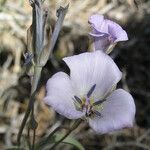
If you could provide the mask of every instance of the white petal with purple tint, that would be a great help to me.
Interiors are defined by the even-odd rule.
[[[90,15],[89,22],[92,26],[93,28],[94,29],[99,32],[102,33],[108,33],[108,27],[107,23],[104,18],[104,16],[96,14],[95,14],[91,16]]]
[[[107,49],[110,44],[110,42],[108,38],[102,37],[103,38],[97,37],[93,37],[94,39],[94,46],[95,50],[99,50],[99,48],[103,49],[101,50],[105,52],[106,50],[104,49]],[[108,45],[108,43],[109,43],[109,44]]]
[[[112,21],[108,20],[107,19],[109,34],[116,40],[113,42],[124,41],[128,40],[128,37],[126,31],[122,29],[122,27],[116,23]]]
[[[48,80],[46,88],[47,92],[47,94],[45,98],[44,97],[44,102],[48,105],[52,106],[53,107],[55,111],[64,116],[70,119],[76,119],[82,117],[84,115],[81,111],[77,111],[74,104],[73,97],[74,99],[74,94],[70,80],[69,76],[65,73],[61,72],[59,72],[54,75]]]
[[[89,123],[92,128],[98,133],[106,133],[123,128],[128,127],[132,127],[135,115],[135,106],[134,101],[131,95],[127,92],[121,89],[117,89],[119,90],[115,90],[107,99],[103,104],[103,108],[100,112],[102,116],[102,117],[89,118]]]
[[[118,82],[121,78],[122,74],[115,63],[114,62],[109,56],[104,53],[100,51],[94,51],[96,52],[88,53],[89,52],[85,53],[82,54],[69,57],[67,57],[63,59],[69,67],[70,69],[70,78],[72,83],[73,89],[74,89],[76,93],[75,94],[82,97],[85,96],[93,85],[96,84],[96,87],[92,95],[94,98],[95,99],[103,98],[104,95],[111,89],[113,85],[117,84]]]

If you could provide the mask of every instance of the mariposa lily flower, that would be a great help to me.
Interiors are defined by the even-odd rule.
[[[127,92],[122,89],[115,90],[116,85],[121,78],[122,74],[112,59],[106,54],[101,51],[94,51],[96,52],[89,53],[89,52],[78,55],[67,57],[63,59],[70,68],[70,76],[63,72],[59,72],[54,75],[48,80],[46,88],[47,92],[45,99],[44,97],[44,102],[52,107],[55,111],[64,116],[70,119],[86,118],[90,126],[98,133],[105,133],[126,127],[132,127],[135,114],[135,106],[134,101],[131,95]]]
[[[104,19],[104,16],[97,14],[93,14],[89,19],[89,23],[91,24],[92,32],[89,34],[93,37],[94,41],[95,50],[102,50],[108,53],[112,50],[112,47],[114,47],[116,43],[120,41],[124,41],[128,40],[128,37],[126,31],[122,29],[122,27],[118,24],[110,20],[106,19]]]

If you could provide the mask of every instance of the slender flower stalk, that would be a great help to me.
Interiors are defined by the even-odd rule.
[[[57,148],[55,147],[59,144],[67,137],[81,124],[82,120],[80,119],[76,121],[73,125],[62,138],[55,143],[49,150],[53,150],[55,148]]]
[[[62,126],[62,125],[58,127],[51,132],[48,136],[49,137],[43,138],[35,145],[35,149],[42,149],[45,145],[50,143],[51,140],[55,133],[59,131],[61,129],[70,130],[70,128],[68,127]]]

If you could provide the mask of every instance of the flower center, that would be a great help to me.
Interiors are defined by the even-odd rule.
[[[95,115],[100,117],[102,116],[100,112],[99,112],[102,108],[103,110],[102,104],[105,100],[106,99],[102,100],[99,100],[95,102],[93,98],[91,96],[96,86],[96,85],[97,84],[93,85],[85,97],[81,98],[77,97],[78,96],[74,96],[74,103],[77,110],[80,111],[85,112],[85,116],[87,117],[91,117],[95,116]]]

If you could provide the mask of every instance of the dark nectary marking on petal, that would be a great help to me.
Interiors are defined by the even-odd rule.
[[[101,100],[100,100],[93,103],[93,106],[99,105],[103,103],[103,102],[107,100],[105,99]]]
[[[75,100],[80,104],[82,104],[82,101],[79,97],[75,96],[74,95]]]
[[[88,99],[89,98],[95,89],[96,85],[95,83],[91,88],[87,94]]]

